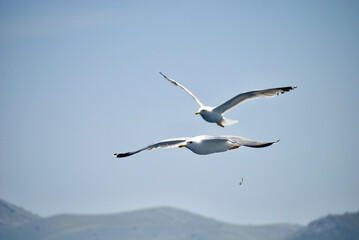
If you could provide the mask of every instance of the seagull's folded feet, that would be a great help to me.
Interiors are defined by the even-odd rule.
[[[236,145],[234,146],[229,148],[229,150],[231,150],[236,149],[240,147],[240,145]]]

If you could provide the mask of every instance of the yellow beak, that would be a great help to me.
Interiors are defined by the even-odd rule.
[[[200,114],[199,110],[198,112],[194,113],[197,115]]]
[[[188,145],[184,144],[182,144],[178,146],[179,148],[186,147]]]

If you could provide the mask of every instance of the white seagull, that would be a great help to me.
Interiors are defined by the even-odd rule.
[[[163,140],[153,144],[147,146],[136,151],[123,153],[116,153],[112,156],[119,158],[127,157],[145,150],[150,150],[158,148],[169,148],[178,147],[180,148],[185,147],[197,154],[201,155],[205,155],[220,152],[224,152],[228,150],[232,150],[242,146],[250,147],[255,148],[259,148],[266,147],[278,142],[279,140],[272,142],[262,142],[250,140],[242,137],[236,136],[215,136],[200,135],[202,136],[191,137],[193,138],[188,137],[176,138]]]
[[[223,115],[237,105],[242,102],[248,100],[260,97],[271,97],[277,95],[281,93],[287,92],[296,88],[296,86],[283,87],[279,88],[266,89],[262,90],[257,90],[241,93],[225,102],[217,107],[213,107],[205,106],[200,99],[184,86],[174,80],[167,77],[162,72],[158,72],[166,79],[176,86],[180,87],[192,96],[200,106],[200,107],[196,114],[200,114],[205,121],[216,123],[222,127],[234,124],[239,121],[225,118]]]

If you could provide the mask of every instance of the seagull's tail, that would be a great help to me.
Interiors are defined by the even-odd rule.
[[[234,124],[238,122],[237,120],[227,119],[228,118],[223,118],[220,123],[221,124],[224,126],[229,126]]]

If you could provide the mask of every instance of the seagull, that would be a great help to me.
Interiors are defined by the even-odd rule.
[[[187,88],[174,80],[167,77],[161,72],[159,72],[163,77],[176,86],[180,87],[193,97],[194,99],[200,106],[199,110],[194,114],[200,114],[204,120],[208,122],[215,123],[222,127],[231,125],[236,123],[239,121],[225,118],[223,115],[230,110],[240,103],[244,101],[260,97],[270,97],[285,93],[298,87],[292,86],[286,87],[257,90],[241,93],[232,98],[227,101],[216,107],[205,106],[201,100]]]
[[[232,150],[243,146],[255,148],[259,148],[266,147],[278,142],[279,140],[272,142],[262,142],[250,140],[242,137],[236,136],[216,136],[200,135],[202,136],[190,137],[175,138],[163,140],[149,145],[136,151],[129,152],[123,153],[117,153],[113,154],[114,157],[119,158],[127,157],[145,150],[150,150],[158,148],[169,148],[178,147],[180,148],[185,147],[192,151],[192,152],[200,155],[204,155],[221,152],[224,152],[228,150]]]

